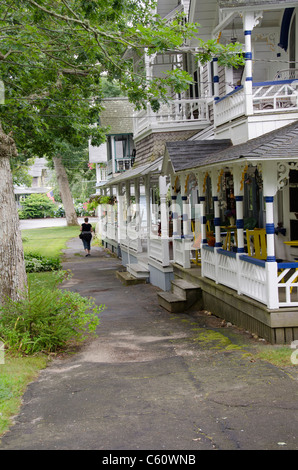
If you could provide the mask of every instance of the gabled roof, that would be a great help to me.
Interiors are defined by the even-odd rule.
[[[221,140],[215,139],[213,140],[183,141],[169,142],[166,143],[165,152],[165,159],[163,165],[162,171],[165,175],[167,172],[167,163],[170,162],[173,170],[175,173],[184,170],[204,165],[208,162],[210,157],[221,150],[232,147],[232,141],[228,139]]]
[[[283,159],[289,160],[298,158],[298,121],[295,122],[250,140],[245,143],[234,146],[231,149],[219,152],[217,155],[213,155],[209,163],[215,163],[219,161],[231,160],[243,158],[251,160],[278,159],[278,160]]]
[[[168,163],[171,163],[174,173],[211,165],[218,163],[234,161],[244,159],[252,161],[273,160],[294,160],[298,159],[298,121],[290,124],[239,145],[232,146],[230,140],[188,141],[170,142],[166,144],[166,148],[165,159],[163,165],[163,171],[166,172]]]

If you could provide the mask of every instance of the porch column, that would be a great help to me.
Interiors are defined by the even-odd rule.
[[[151,213],[150,194],[150,175],[146,175],[145,178],[145,189],[146,209],[146,220],[147,240],[147,250],[149,250],[149,244],[151,233]]]
[[[206,222],[207,222],[206,215],[206,192],[205,179],[207,177],[207,172],[204,179],[204,174],[200,172],[197,175],[198,186],[199,190],[199,200],[201,207],[201,229],[202,245],[207,243]]]
[[[190,206],[187,191],[187,181],[188,179],[186,175],[184,175],[180,177],[181,187],[181,195],[183,207],[182,222],[183,220],[183,237],[187,239],[192,237],[190,223],[191,225]]]
[[[141,233],[141,229],[140,208],[140,183],[138,178],[134,180],[134,190],[135,200],[136,214],[135,235],[137,239],[137,246],[138,252],[142,252]]]
[[[172,205],[171,209],[172,211],[173,231],[173,239],[175,238],[179,238],[181,234],[178,223],[179,214],[177,202],[177,194],[175,190],[175,184],[176,178],[173,174],[171,177],[171,199]]]
[[[188,179],[186,175],[181,175],[180,178],[181,187],[182,209],[183,214],[182,215],[183,233],[182,237],[183,253],[183,264],[184,268],[190,268],[190,240],[192,240],[192,235],[190,226],[191,222],[190,213],[190,207],[188,199],[187,190],[187,183]]]
[[[117,187],[117,203],[118,201],[117,208],[118,209],[117,216],[117,223],[118,243],[119,245],[118,250],[120,250],[120,247],[122,235],[124,230],[123,217],[123,203],[122,186],[120,182]]]
[[[164,266],[169,265],[170,258],[169,253],[169,240],[168,221],[167,200],[166,202],[167,190],[166,176],[160,176],[159,179],[160,203],[161,225],[161,238],[162,258],[162,262]]]
[[[213,58],[213,75],[214,93],[214,99],[216,102],[219,98],[219,84],[218,65],[218,60],[217,58]]]
[[[131,213],[130,208],[130,182],[129,180],[125,182],[125,194],[127,210],[126,219],[127,225],[130,221],[130,217]]]
[[[267,162],[262,162],[263,188],[265,202],[266,220],[266,230],[267,252],[266,266],[267,278],[267,308],[278,308],[278,301],[279,303],[278,294],[277,271],[277,264],[275,255],[274,234],[274,213],[273,209],[274,197],[277,191],[277,163],[271,161]]]
[[[253,114],[253,107],[252,84],[253,79],[252,72],[252,50],[251,37],[253,28],[258,24],[259,20],[262,16],[261,12],[248,11],[243,13],[243,26],[245,38],[245,72],[244,70],[245,78],[245,82],[244,87],[245,93],[246,115],[250,115]]]
[[[237,253],[244,253],[244,231],[243,208],[244,184],[244,180],[246,169],[246,167],[242,166],[243,167],[234,165],[233,172],[234,189],[236,204],[236,219],[237,241]]]
[[[221,241],[220,228],[220,212],[218,194],[218,170],[212,170],[212,196],[214,207],[214,215],[215,237],[215,247],[219,249],[222,245]]]

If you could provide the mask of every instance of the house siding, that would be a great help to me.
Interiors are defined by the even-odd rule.
[[[174,132],[156,133],[152,134],[135,143],[136,151],[136,158],[135,162],[134,167],[138,165],[149,163],[155,160],[163,155],[164,151],[165,143],[168,142],[186,140],[190,138],[198,132],[196,131],[180,131]]]

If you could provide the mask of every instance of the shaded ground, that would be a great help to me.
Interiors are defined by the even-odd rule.
[[[177,450],[298,449],[297,436],[297,372],[292,374],[253,357],[255,342],[250,335],[235,328],[222,327],[222,321],[203,312],[188,314],[170,314],[157,305],[157,288],[150,285],[123,286],[114,274],[120,266],[120,261],[99,248],[93,248],[91,258],[85,258],[81,241],[74,238],[65,254],[64,267],[73,271],[73,277],[65,284],[67,288],[95,298],[97,304],[106,304],[96,338],[71,357],[56,359],[28,388],[21,411],[10,431],[1,439],[0,450],[16,449],[155,450]]]

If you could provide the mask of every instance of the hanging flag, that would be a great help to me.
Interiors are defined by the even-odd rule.
[[[53,194],[53,191],[49,191],[46,195],[47,195],[49,199],[50,199],[54,202],[55,202]]]

